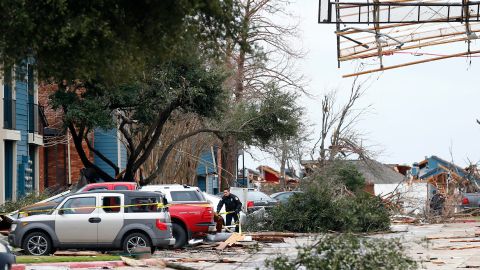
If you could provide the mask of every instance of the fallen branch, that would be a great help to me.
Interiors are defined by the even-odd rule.
[[[251,237],[253,238],[252,239],[259,242],[266,242],[277,243],[281,243],[285,242],[284,237],[280,236],[259,235],[255,235]]]

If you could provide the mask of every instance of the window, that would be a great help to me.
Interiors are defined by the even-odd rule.
[[[195,191],[171,191],[172,202],[173,201],[205,201],[205,200],[201,194],[199,192]]]
[[[102,206],[106,208],[102,208],[102,210],[106,213],[119,213],[120,211],[121,201],[120,197],[116,196],[107,196],[102,198]]]
[[[106,187],[96,187],[92,188],[85,191],[95,191],[108,190],[108,188]]]
[[[114,189],[115,190],[128,190],[128,187],[124,185],[117,185],[119,186],[115,186]]]
[[[295,193],[283,193],[276,197],[277,200],[284,202],[288,201],[288,199]]]
[[[251,191],[253,192],[248,192],[247,195],[248,200],[256,201],[265,200],[271,200],[271,198],[267,195],[261,192],[255,191]]]
[[[60,209],[64,209],[64,214],[88,214],[92,213],[95,209],[96,204],[96,200],[95,197],[82,197],[78,198],[72,198],[68,200],[67,201]]]
[[[128,212],[133,213],[158,212],[157,206],[156,204],[160,201],[156,198],[150,198],[148,197],[140,198],[136,197],[138,198],[132,198],[130,204],[132,205],[136,205],[138,206],[134,206],[128,207]]]

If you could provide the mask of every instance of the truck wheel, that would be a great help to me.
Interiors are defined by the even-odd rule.
[[[153,250],[152,247],[150,240],[147,236],[142,233],[132,233],[125,237],[122,244],[124,252],[130,254],[135,253],[135,249],[138,248],[150,248],[151,252]]]
[[[184,228],[180,225],[176,223],[173,223],[172,226],[172,232],[173,236],[175,239],[175,243],[174,248],[183,248],[187,243],[187,233]]]
[[[51,254],[52,250],[52,243],[49,236],[42,232],[35,232],[28,234],[24,239],[22,243],[22,248],[27,255],[42,256]]]

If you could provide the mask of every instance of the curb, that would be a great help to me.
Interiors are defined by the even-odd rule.
[[[119,267],[128,266],[122,261],[98,261],[96,262],[79,262],[71,263],[67,262],[61,263],[49,263],[27,264],[17,264],[13,265],[11,270],[25,270],[27,266],[49,266],[64,267],[68,267],[73,269],[90,268],[104,268]]]

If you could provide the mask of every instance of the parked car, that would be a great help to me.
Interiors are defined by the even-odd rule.
[[[16,219],[30,215],[35,215],[45,213],[49,210],[53,209],[67,196],[72,193],[70,190],[66,191],[41,201],[29,206],[27,206],[9,215],[11,219],[12,218]],[[75,193],[90,191],[122,190],[137,190],[139,185],[135,182],[103,182],[101,183],[94,183],[88,184],[76,191]]]
[[[261,209],[263,208],[267,210],[277,205],[278,204],[277,200],[273,199],[269,196],[263,192],[252,189],[248,189],[247,196],[247,201],[246,205],[247,213],[251,213]]]
[[[209,194],[204,192],[203,193],[204,196],[212,206],[215,211],[216,209],[216,208],[221,199],[218,196]],[[243,225],[246,223],[246,215],[242,210],[239,215],[240,215],[240,224]],[[225,210],[225,204],[220,211],[223,213],[227,210]],[[224,221],[226,218],[226,214],[223,214],[221,215]]]
[[[176,239],[175,248],[180,248],[185,246],[190,239],[201,237],[204,237],[208,232],[216,232],[214,220],[214,211],[211,204],[206,199],[198,187],[185,186],[176,184],[177,185],[152,185],[144,186],[139,190],[146,191],[152,191],[164,193],[169,203],[169,209],[172,221],[173,236]]]
[[[272,198],[276,200],[281,203],[286,203],[289,199],[289,198],[295,194],[299,194],[304,193],[301,191],[284,191],[286,192],[281,192],[275,193],[269,196]]]
[[[464,209],[475,208],[479,208],[480,206],[480,193],[464,193],[462,194],[461,207]]]
[[[132,253],[138,247],[149,247],[153,250],[157,247],[166,247],[174,245],[175,241],[172,235],[172,228],[170,215],[167,207],[157,207],[159,203],[165,204],[164,197],[161,193],[132,191],[93,191],[89,192],[74,193],[65,197],[51,212],[24,217],[14,221],[8,239],[9,243],[15,247],[22,248],[27,255],[47,255],[53,253],[58,249],[114,250],[121,249],[127,253]],[[138,205],[139,204],[153,204],[151,205]],[[126,207],[126,205],[137,205]]]
[[[16,262],[16,258],[12,251],[11,247],[4,241],[0,240],[0,269],[10,270],[11,269],[13,264]]]

